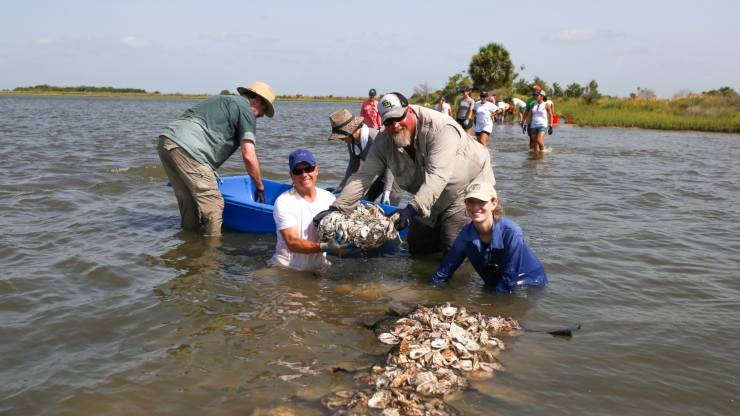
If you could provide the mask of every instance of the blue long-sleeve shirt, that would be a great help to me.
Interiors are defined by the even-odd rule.
[[[510,292],[520,286],[544,286],[547,282],[547,275],[541,262],[525,243],[522,230],[514,221],[503,216],[499,221],[495,221],[493,226],[490,245],[484,247],[472,222],[462,228],[451,248],[447,253],[431,279],[432,284],[450,280],[454,273],[467,257],[474,268],[487,284],[495,287],[496,292]]]

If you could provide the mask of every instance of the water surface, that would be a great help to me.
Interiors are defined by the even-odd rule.
[[[284,406],[303,414],[324,414],[316,399],[331,391],[353,387],[350,378],[332,373],[332,367],[360,368],[378,362],[387,350],[361,324],[380,319],[388,309],[406,311],[418,305],[450,301],[475,311],[513,316],[531,327],[554,328],[579,322],[584,326],[571,341],[530,333],[508,341],[509,348],[500,358],[508,370],[449,400],[465,415],[516,414],[676,414],[729,415],[738,413],[740,324],[740,234],[739,135],[561,127],[545,141],[554,150],[539,161],[527,154],[527,138],[514,126],[497,126],[490,143],[498,190],[508,214],[520,224],[551,277],[546,289],[509,295],[490,295],[469,265],[462,266],[446,290],[425,285],[440,257],[408,258],[403,252],[379,258],[335,260],[331,271],[323,277],[264,268],[275,244],[275,236],[226,232],[219,246],[211,246],[196,234],[180,230],[176,202],[156,155],[155,138],[163,126],[195,102],[76,98],[0,97],[0,340],[0,414],[241,414]],[[276,118],[258,120],[258,152],[265,177],[287,181],[287,154],[297,147],[310,147],[318,157],[321,186],[335,186],[343,175],[347,157],[344,146],[328,140],[328,114],[344,105],[336,103],[279,103]],[[244,173],[240,158],[234,155],[220,171],[223,175]]]

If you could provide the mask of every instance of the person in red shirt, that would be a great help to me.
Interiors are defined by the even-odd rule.
[[[370,128],[379,129],[382,127],[380,114],[379,114],[377,106],[377,101],[376,96],[377,94],[375,89],[370,89],[368,95],[369,95],[368,99],[363,102],[361,107],[360,116],[363,117],[365,125]]]

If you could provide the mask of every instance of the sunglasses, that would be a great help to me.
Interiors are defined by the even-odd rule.
[[[295,176],[297,176],[301,175],[305,173],[312,173],[315,169],[317,167],[313,166],[310,165],[305,167],[301,168],[296,167],[296,168],[291,169],[291,173]]]
[[[397,117],[389,118],[382,122],[384,126],[389,126],[397,122],[400,122],[406,117],[407,113],[407,109],[401,116]]]

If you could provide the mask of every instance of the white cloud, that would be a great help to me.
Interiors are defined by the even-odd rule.
[[[136,36],[127,36],[121,39],[121,43],[125,46],[133,48],[143,48],[149,46],[150,42],[148,40],[135,37]]]
[[[38,46],[44,46],[52,44],[55,42],[53,39],[47,38],[38,38],[34,40],[33,43]]]
[[[589,28],[574,28],[572,29],[564,29],[549,37],[549,40],[559,42],[584,42],[597,40],[618,38],[624,35],[621,33],[608,30],[596,30]]]

